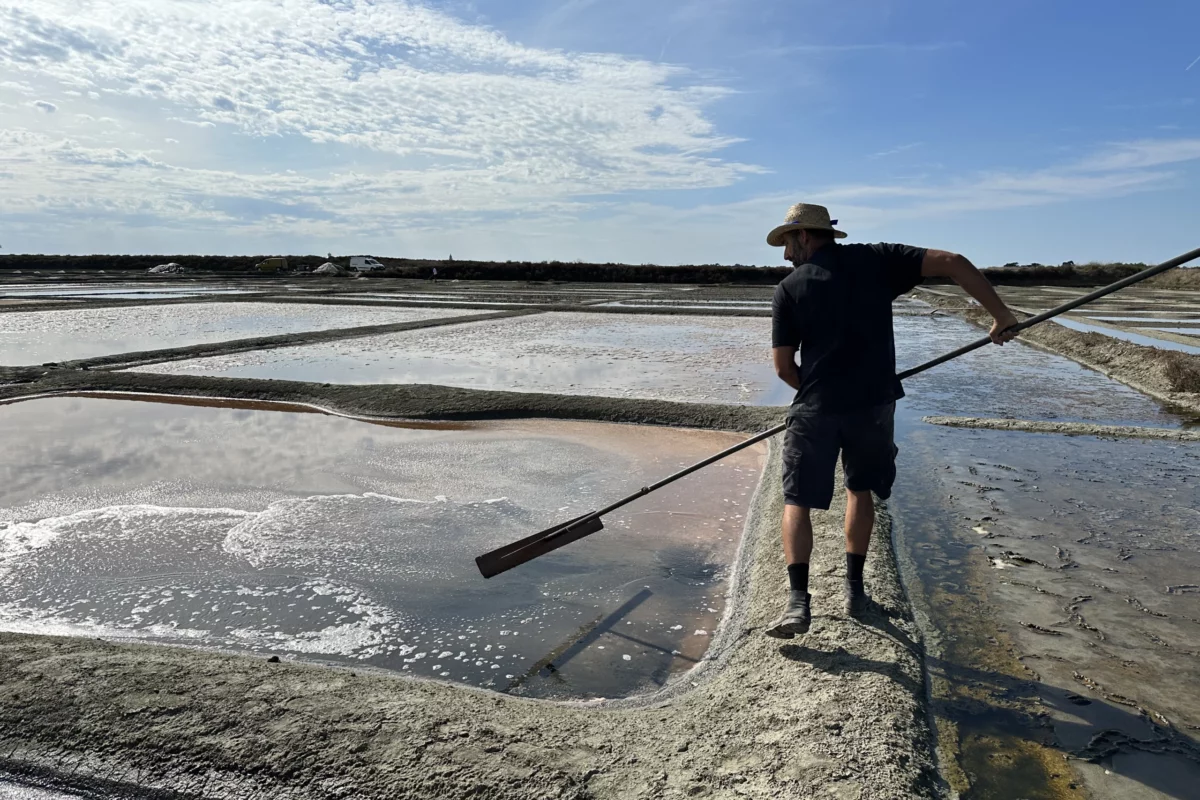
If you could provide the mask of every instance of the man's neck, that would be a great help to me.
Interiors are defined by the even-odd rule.
[[[833,241],[826,240],[816,245],[815,248],[808,252],[805,260],[810,260],[819,253],[828,249],[832,249],[834,245]]]

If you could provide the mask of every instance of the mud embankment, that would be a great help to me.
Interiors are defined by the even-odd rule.
[[[1140,345],[1092,332],[1082,333],[1048,322],[1023,331],[1020,335],[1021,341],[1059,354],[1098,371],[1166,403],[1194,413],[1200,413],[1200,357],[1181,352]],[[939,308],[953,311],[968,321],[984,329],[990,328],[992,318],[988,313],[961,300],[929,292],[920,292],[920,298]]]
[[[418,298],[372,299],[356,297],[357,293],[368,290],[342,291],[331,289],[327,291],[307,293],[300,296],[282,295],[277,292],[261,292],[237,295],[205,295],[135,299],[107,299],[102,297],[23,300],[6,301],[7,305],[0,303],[0,313],[19,313],[29,311],[55,311],[87,309],[110,309],[136,307],[147,305],[175,305],[217,303],[267,302],[283,304],[352,306],[371,308],[448,308],[483,312],[500,310],[514,312],[554,311],[625,315],[658,314],[675,314],[693,316],[728,316],[741,317],[770,316],[770,309],[731,308],[682,308],[643,306],[604,306],[593,303],[564,302],[531,303],[512,300],[474,301],[468,297],[452,300],[423,300]],[[601,302],[621,300],[622,296],[612,295]],[[386,291],[390,289],[372,286],[371,293]],[[672,298],[684,305],[687,297]],[[661,299],[665,295],[653,295]]]
[[[1179,442],[1200,442],[1200,431],[1136,426],[1123,426],[1081,423],[1008,419],[993,419],[974,417],[926,416],[921,419],[927,423],[949,427],[1058,434],[1073,436],[1094,436],[1108,438],[1146,439]]]
[[[342,385],[278,380],[230,378],[92,370],[48,369],[35,381],[0,386],[0,401],[55,394],[101,392],[291,403],[316,407],[351,416],[413,420],[476,420],[532,418],[568,419],[756,432],[779,424],[784,409],[590,396],[476,390],[425,384]]]
[[[708,653],[696,668],[655,694],[618,701],[566,704],[531,701],[437,682],[161,647],[111,644],[95,640],[0,633],[0,771],[141,796],[189,798],[386,798],[479,797],[532,798],[834,797],[853,798],[936,797],[938,788],[927,726],[921,641],[897,575],[889,541],[890,518],[881,512],[867,578],[877,604],[862,622],[845,619],[841,609],[841,507],[818,515],[813,584],[815,615],[812,633],[783,645],[761,633],[785,595],[786,579],[776,533],[783,500],[775,476],[780,468],[779,447],[773,446],[764,482],[756,494],[732,577],[729,609]],[[502,394],[441,390],[444,397],[475,394],[477,413]],[[680,404],[675,423],[695,425],[706,412]],[[381,412],[383,403],[365,393],[356,402]],[[541,412],[535,401],[525,411],[529,417]],[[632,410],[634,401],[607,401]]]

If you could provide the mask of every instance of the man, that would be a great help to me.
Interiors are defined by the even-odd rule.
[[[997,345],[1012,340],[1017,320],[984,277],[966,258],[950,252],[893,244],[836,244],[847,235],[835,229],[825,206],[800,203],[789,208],[785,223],[769,232],[768,244],[785,247],[784,256],[796,269],[776,287],[773,304],[773,359],[777,375],[797,392],[789,413],[783,456],[784,513],[781,535],[791,588],[783,615],[766,630],[769,636],[787,639],[808,632],[811,618],[808,571],[813,542],[810,508],[828,509],[832,499],[836,463],[840,450],[847,493],[845,524],[846,562],[845,608],[849,617],[862,617],[870,601],[863,584],[863,571],[874,522],[873,493],[887,500],[896,475],[893,430],[895,402],[905,395],[896,374],[891,308],[893,300],[930,276],[950,277],[995,318],[989,335]]]

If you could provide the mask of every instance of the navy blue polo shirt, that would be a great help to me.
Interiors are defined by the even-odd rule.
[[[772,347],[798,347],[801,386],[793,402],[793,410],[844,413],[893,402],[905,395],[896,374],[892,311],[892,301],[921,282],[921,265],[927,249],[898,244],[830,244],[824,246],[777,285],[773,301]]]

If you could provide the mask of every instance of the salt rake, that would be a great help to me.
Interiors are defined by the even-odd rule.
[[[601,509],[549,528],[513,543],[476,557],[477,566],[484,578],[490,578],[603,529],[602,517],[650,493],[730,455],[784,431],[787,426],[785,422],[694,464]],[[1050,310],[1029,318],[1006,330],[1019,332],[1112,293],[1200,257],[1200,247],[1189,252],[1149,268]],[[896,377],[903,380],[992,343],[989,335],[974,342],[900,373]]]

